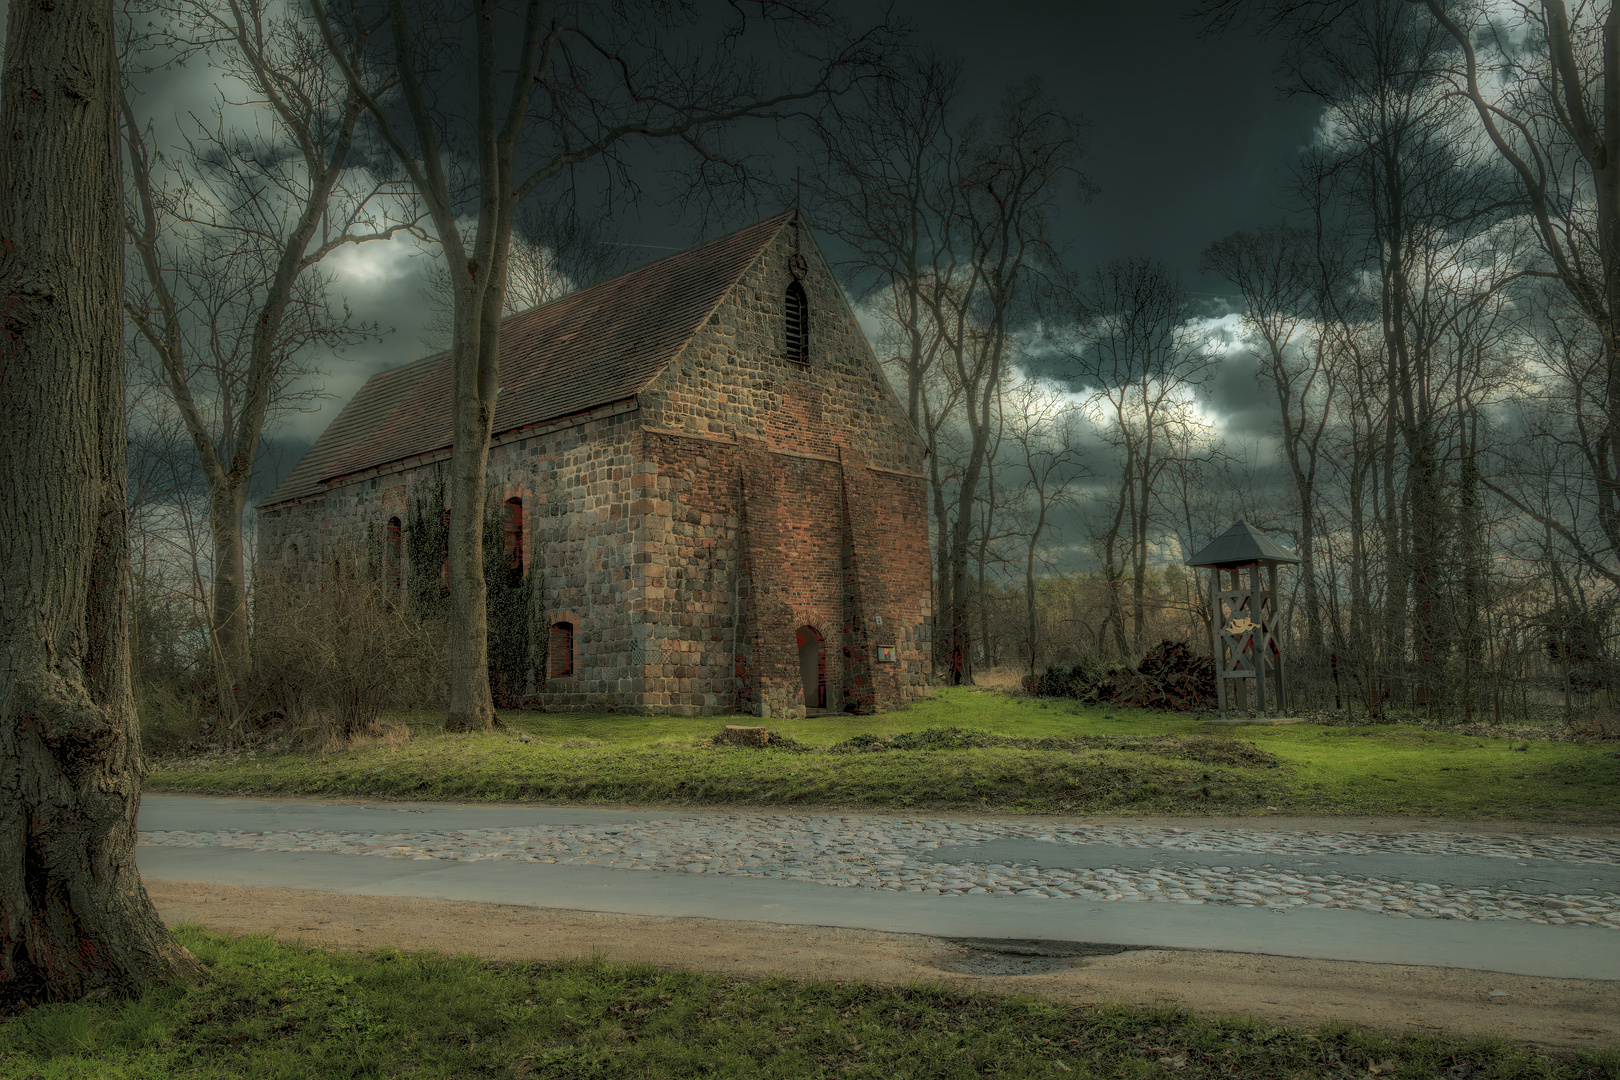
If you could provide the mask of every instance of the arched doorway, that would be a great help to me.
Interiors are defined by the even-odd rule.
[[[798,628],[796,636],[804,695],[804,701],[806,709],[825,709],[827,705],[825,652],[821,633],[812,626],[805,625]]]

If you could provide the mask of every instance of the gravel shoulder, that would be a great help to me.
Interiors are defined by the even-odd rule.
[[[1298,959],[1196,950],[1087,948],[1083,943],[976,942],[859,930],[706,919],[623,915],[478,903],[147,880],[147,889],[168,924],[193,923],[232,934],[269,934],[284,942],[359,952],[385,947],[477,955],[504,962],[547,961],[596,955],[619,961],[754,977],[778,974],[800,979],[861,980],[885,986],[934,981],[996,994],[1035,994],[1064,1001],[1175,1005],[1206,1015],[1249,1014],[1264,1022],[1309,1029],[1328,1022],[1344,1022],[1392,1032],[1411,1030],[1506,1038],[1547,1047],[1590,1050],[1620,1046],[1620,982],[1528,977],[1454,969]]]

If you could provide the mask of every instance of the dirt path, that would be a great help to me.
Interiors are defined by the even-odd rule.
[[[1312,960],[1193,950],[1092,950],[1031,943],[1030,948],[858,930],[736,921],[623,915],[515,906],[147,880],[148,892],[169,924],[194,923],[232,934],[269,933],[284,941],[359,951],[382,947],[474,954],[504,961],[545,961],[599,954],[614,960],[712,971],[749,978],[776,974],[805,979],[859,980],[892,985],[918,981],[944,982],[991,993],[1028,993],[1077,1002],[1121,1001],[1144,1005],[1175,1004],[1206,1015],[1247,1013],[1263,1021],[1310,1029],[1327,1021],[1342,1021],[1390,1031],[1417,1030],[1500,1037],[1554,1047],[1589,1049],[1620,1047],[1620,982],[1548,979],[1451,969]]]

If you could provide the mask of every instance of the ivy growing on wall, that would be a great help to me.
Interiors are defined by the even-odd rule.
[[[492,693],[498,707],[518,706],[543,680],[547,639],[534,631],[534,613],[542,585],[538,545],[528,570],[515,581],[509,573],[504,548],[503,504],[496,489],[491,490],[485,513],[483,562],[485,578],[489,668]],[[442,571],[449,553],[444,476],[437,470],[431,480],[415,488],[403,528],[409,563],[404,578],[407,609],[419,622],[441,619],[447,614],[448,600],[442,581]],[[380,569],[382,563],[381,540],[368,533],[368,554],[374,545],[377,551],[367,559]]]
[[[446,613],[447,605],[441,586],[441,569],[448,556],[448,525],[444,514],[446,489],[443,473],[436,469],[432,479],[415,489],[404,528],[409,563],[404,586],[408,610],[421,621],[441,617]]]
[[[384,559],[382,535],[375,522],[368,521],[366,530],[364,566],[368,580],[379,583],[382,579]]]
[[[522,576],[515,581],[509,573],[504,545],[505,537],[504,505],[497,492],[492,491],[485,512],[483,564],[485,582],[489,669],[492,694],[497,706],[510,707],[521,703],[528,693],[534,675],[533,686],[537,690],[540,680],[535,643],[544,642],[545,636],[534,632],[535,599],[540,588],[542,558],[532,558]],[[536,544],[533,553],[540,554]]]

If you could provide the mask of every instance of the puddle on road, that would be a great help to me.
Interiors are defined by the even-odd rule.
[[[1088,959],[1144,949],[1149,947],[1112,944],[1026,939],[947,938],[959,951],[958,955],[944,960],[942,968],[956,973],[997,976],[1042,974],[1085,966]]]

